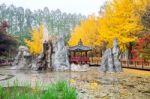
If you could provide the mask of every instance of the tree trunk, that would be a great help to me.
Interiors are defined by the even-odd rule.
[[[132,51],[131,53],[133,44],[130,42],[128,48],[128,57],[127,57],[129,61],[130,64],[132,57],[133,59]]]

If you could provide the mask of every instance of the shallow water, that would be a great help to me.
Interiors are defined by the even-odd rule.
[[[40,82],[46,85],[47,84],[55,82],[57,80],[67,80],[69,81],[71,85],[76,87],[79,93],[79,95],[78,95],[80,99],[149,99],[150,97],[150,73],[149,71],[145,71],[129,69],[124,69],[124,72],[120,73],[105,73],[107,74],[101,73],[99,72],[99,68],[95,67],[91,67],[89,71],[85,72],[56,72],[44,71],[36,72],[38,71],[22,70],[12,70],[8,69],[11,67],[0,67],[0,84],[2,84],[4,86],[8,86],[8,81],[10,87],[16,79],[18,82],[27,83],[27,82],[32,84],[34,86],[36,82]]]

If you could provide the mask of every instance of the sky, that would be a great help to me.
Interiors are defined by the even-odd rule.
[[[87,16],[93,14],[97,15],[99,10],[100,10],[100,7],[104,4],[106,0],[0,0],[0,4],[5,3],[7,6],[12,4],[18,7],[30,8],[33,11],[39,9],[43,9],[44,7],[48,7],[50,11],[51,10],[54,10],[59,9],[63,12],[71,13],[75,13],[85,15]]]

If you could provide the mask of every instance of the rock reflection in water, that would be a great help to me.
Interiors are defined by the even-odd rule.
[[[116,76],[120,74],[118,73],[105,73],[104,75],[103,73],[103,77],[102,75],[100,80],[101,84],[101,89],[102,89],[100,93],[100,96],[101,98],[106,97],[110,97],[114,99],[119,99],[120,96],[119,91],[120,87],[119,89],[119,82],[120,84],[118,77]]]
[[[124,69],[124,72],[122,73],[109,73],[105,74],[99,73],[98,68],[93,67],[91,68],[90,66],[90,70],[85,72],[57,72],[43,71],[39,72],[35,71],[24,71],[22,70],[18,71],[12,70],[8,70],[8,68],[2,68],[1,66],[0,70],[1,74],[6,74],[13,75],[15,76],[8,80],[0,81],[0,82],[3,86],[7,86],[7,82],[9,82],[11,86],[11,84],[16,79],[21,82],[29,82],[34,86],[36,82],[37,81],[41,82],[46,85],[47,84],[52,83],[58,80],[69,80],[71,85],[76,87],[79,93],[79,99],[149,99],[150,95],[150,72],[146,71],[133,70],[129,69]]]

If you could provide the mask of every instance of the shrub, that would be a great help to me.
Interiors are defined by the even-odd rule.
[[[31,84],[26,85],[22,86],[21,85],[20,87],[18,82],[14,82],[13,87],[4,87],[0,86],[0,99],[77,99],[77,93],[75,88],[68,85],[67,81],[58,81],[58,82],[48,85],[48,88],[47,86],[45,90],[44,87],[44,86],[37,85],[33,88],[32,89]]]

